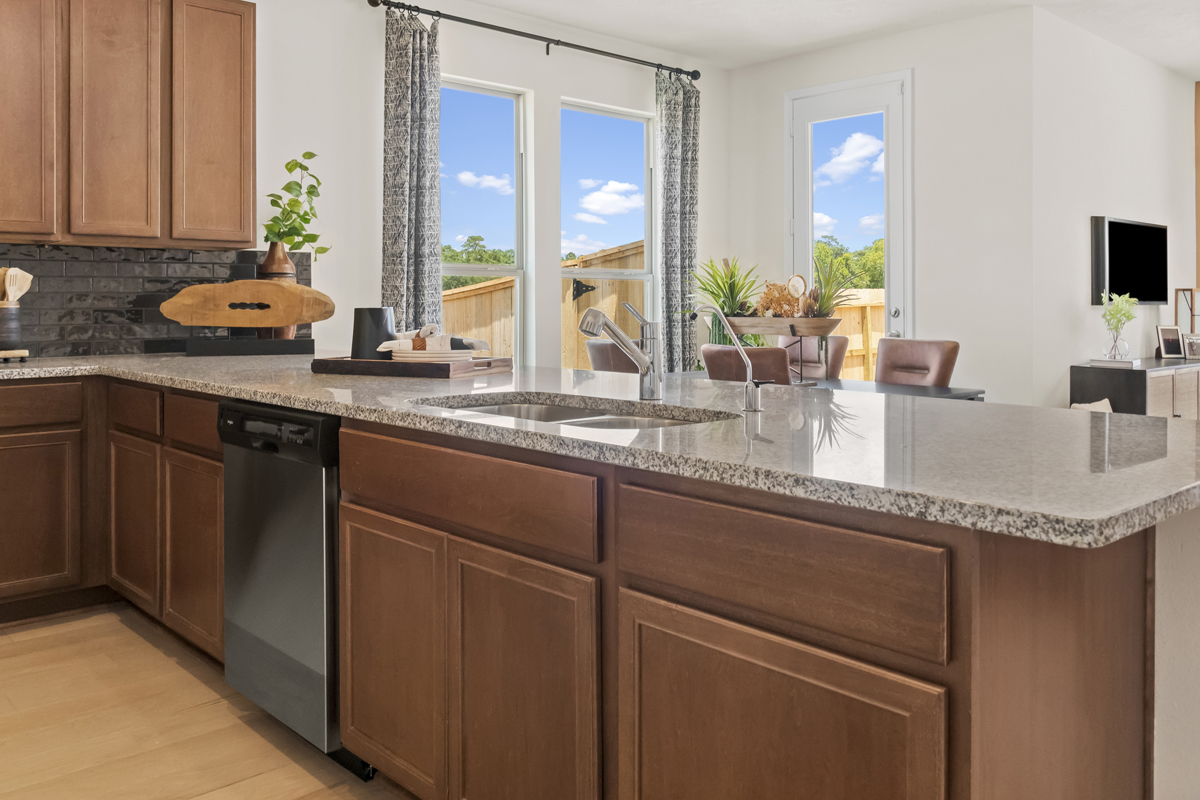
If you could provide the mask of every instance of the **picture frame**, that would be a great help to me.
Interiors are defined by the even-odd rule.
[[[1183,347],[1186,359],[1190,361],[1193,360],[1200,360],[1200,333],[1182,333],[1183,341]]]
[[[1159,349],[1159,357],[1163,359],[1186,359],[1180,326],[1161,326],[1156,326]]]

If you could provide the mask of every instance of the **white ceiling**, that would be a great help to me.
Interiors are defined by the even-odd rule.
[[[727,68],[752,64],[892,30],[907,29],[1029,4],[1020,0],[481,0],[484,4],[701,58]],[[1046,0],[1037,5],[1131,51],[1195,79],[1200,79],[1200,0]]]

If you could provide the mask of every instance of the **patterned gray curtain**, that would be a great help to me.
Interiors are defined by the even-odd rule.
[[[700,93],[690,78],[658,71],[656,78],[657,175],[658,207],[662,227],[659,236],[665,361],[667,370],[673,372],[694,369],[697,358],[693,325],[682,312],[691,308],[692,276],[697,260],[697,226],[699,130]]]
[[[426,29],[415,15],[389,8],[386,22],[382,304],[394,307],[398,330],[412,330],[429,323],[442,323],[439,161],[440,80],[437,19]]]

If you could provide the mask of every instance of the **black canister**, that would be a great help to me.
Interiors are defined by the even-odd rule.
[[[377,347],[384,342],[395,339],[394,312],[392,307],[382,307],[380,308],[356,308],[354,312],[353,333],[351,355],[351,359],[380,360],[390,359],[390,352],[379,353]]]
[[[7,306],[0,303],[0,351],[17,350],[22,349],[21,344],[20,315],[20,308],[15,306]]]

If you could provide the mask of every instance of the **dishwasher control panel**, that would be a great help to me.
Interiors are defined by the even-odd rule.
[[[338,417],[241,401],[226,400],[220,403],[218,419],[219,435],[224,443],[278,455],[285,458],[330,466],[337,464],[337,434],[341,423]]]

